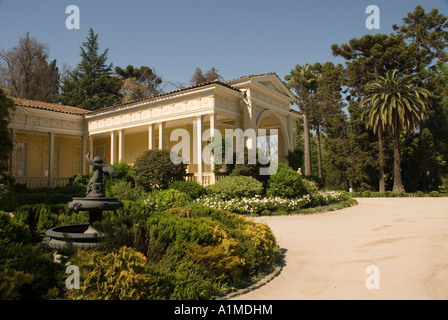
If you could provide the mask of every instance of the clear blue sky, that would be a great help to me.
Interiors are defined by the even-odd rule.
[[[204,72],[214,66],[226,80],[250,74],[276,72],[282,80],[298,64],[330,61],[344,63],[343,59],[332,56],[330,46],[335,43],[342,44],[355,37],[359,38],[368,33],[391,33],[393,24],[402,24],[402,19],[419,4],[428,12],[434,7],[448,17],[448,0],[340,0],[187,0],[130,0],[126,1],[108,0],[0,0],[0,49],[8,50],[17,44],[19,38],[28,32],[39,41],[48,45],[51,59],[56,59],[60,68],[65,64],[73,68],[80,62],[79,49],[91,26],[99,36],[100,49],[109,48],[109,62],[122,67],[131,64],[137,67],[144,65],[152,67],[164,80],[187,85],[196,68],[200,67]],[[73,4],[80,8],[80,30],[69,30],[65,27],[66,7]],[[369,14],[365,13],[366,7],[372,4],[380,8],[380,30],[368,30],[364,25]],[[174,89],[168,86],[166,92]]]

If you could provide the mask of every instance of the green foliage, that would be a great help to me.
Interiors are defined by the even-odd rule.
[[[288,159],[288,163],[290,167],[297,171],[299,168],[303,168],[303,163],[304,151],[300,148],[295,148],[293,151],[289,150],[288,153],[287,157]]]
[[[8,126],[10,119],[10,112],[14,110],[14,103],[12,99],[7,96],[5,91],[0,87],[0,135],[1,139],[0,148],[0,175],[7,170],[8,166],[8,162],[9,156],[13,148],[12,139]]]
[[[146,259],[144,255],[131,248],[124,247],[117,250],[107,253],[99,251],[78,250],[76,254],[73,258],[74,265],[78,266],[80,270],[80,277],[81,281],[79,290],[67,290],[67,296],[72,299],[96,300],[100,299],[105,300],[138,300],[144,298],[148,293],[148,287],[149,277],[145,272]]]
[[[237,159],[237,155],[235,152],[233,155],[233,160],[232,164],[226,164],[227,172],[231,176],[247,176],[252,177],[261,182],[262,182],[264,187],[266,186],[269,179],[269,175],[260,175],[260,168],[268,168],[270,164],[267,159],[260,157],[264,157],[264,152],[258,149],[255,156],[255,163],[249,163],[249,152],[247,148],[244,149],[243,157],[241,160]],[[242,161],[244,163],[239,164],[238,161]],[[260,163],[260,158],[262,160]],[[225,139],[225,137],[222,138]],[[225,150],[222,151],[225,152]]]
[[[139,298],[152,299],[210,299],[226,292],[227,288],[245,286],[251,278],[265,271],[271,270],[281,254],[271,230],[264,224],[260,224],[249,221],[240,216],[225,211],[199,206],[194,206],[188,209],[174,208],[160,213],[144,212],[140,210],[136,213],[129,211],[96,224],[95,228],[107,234],[99,248],[109,253],[115,253],[125,246],[134,248],[144,255],[146,261],[143,270],[138,271],[145,277],[141,279],[146,285]],[[88,272],[96,279],[110,267],[112,273],[118,273],[130,268],[125,264],[109,258],[107,264],[103,260],[89,264]],[[108,286],[113,287],[125,297],[129,296],[132,288],[123,288],[111,278]],[[85,292],[94,292],[97,298],[97,284],[93,281],[85,285]],[[121,265],[125,269],[119,269],[115,266],[109,266],[112,261],[114,265]]]
[[[187,194],[178,190],[174,189],[169,189],[165,190],[155,190],[148,194],[147,198],[143,200],[143,204],[152,210],[159,212],[170,208],[181,207],[186,205],[192,201],[191,197]]]
[[[35,241],[39,241],[42,235],[44,235],[47,230],[53,227],[71,224],[88,223],[89,217],[88,212],[76,212],[69,209],[67,205],[63,204],[55,205],[37,204],[39,205],[26,205],[18,207],[14,214],[16,219],[24,223],[29,226],[29,229]]]
[[[15,185],[15,192],[20,206],[21,205],[29,205],[45,203],[45,204],[54,205],[70,202],[73,197],[81,197],[85,196],[85,192],[86,190],[85,186],[69,184],[63,187],[49,188],[45,188],[29,189],[21,185]]]
[[[106,189],[106,195],[109,195],[117,198],[122,201],[125,200],[137,201],[138,200],[142,197],[144,192],[143,191],[140,187],[134,187],[131,182],[126,181],[124,180],[120,180],[122,181],[117,181],[111,185],[109,190]]]
[[[16,194],[12,185],[12,183],[9,179],[5,177],[0,174],[0,210],[8,211],[12,212],[18,205],[17,195]]]
[[[52,255],[43,251],[39,246],[35,246],[31,244],[32,237],[26,224],[21,221],[11,217],[9,213],[0,212],[0,297],[7,299],[36,299],[43,298],[49,290],[58,286],[61,279],[62,266],[52,263]]]
[[[269,186],[266,192],[268,196],[278,196],[288,198],[292,198],[304,195],[307,192],[304,185],[302,181],[301,175],[285,164],[279,163],[277,172],[271,176],[269,182]]]
[[[205,194],[206,191],[204,187],[198,183],[193,181],[175,181],[169,185],[169,189],[173,189],[178,190],[185,193],[189,195],[191,199],[196,199],[200,197]]]
[[[309,196],[305,196],[302,198],[298,198],[294,199],[277,197],[261,197],[257,196],[250,198],[236,198],[228,200],[225,200],[221,198],[207,196],[196,200],[196,202],[202,205],[218,209],[226,210],[234,213],[248,215],[273,215],[297,213],[302,208],[307,206],[310,202]]]
[[[207,193],[216,197],[224,199],[229,199],[245,197],[253,197],[262,193],[263,189],[262,183],[258,181],[254,178],[247,176],[229,176],[217,181],[212,185],[206,187]]]
[[[122,80],[112,75],[112,64],[106,65],[108,50],[107,48],[103,53],[99,54],[98,35],[90,28],[87,40],[81,48],[81,61],[75,70],[68,72],[68,76],[62,79],[61,92],[57,98],[60,103],[85,109],[94,110],[113,105],[119,102],[121,98],[119,92]]]
[[[177,158],[178,156],[173,154],[168,150],[160,150],[149,150],[145,152],[135,161],[133,169],[133,176],[136,184],[142,187],[146,191],[151,191],[154,189],[166,189],[173,182],[183,180],[186,170],[186,165],[182,163],[174,164],[171,159],[172,156]]]

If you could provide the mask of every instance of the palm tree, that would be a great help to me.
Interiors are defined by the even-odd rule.
[[[386,72],[385,77],[379,75],[376,80],[369,82],[365,87],[368,96],[359,103],[366,106],[362,113],[361,117],[366,123],[367,128],[373,129],[374,133],[381,133],[387,130],[392,134],[394,142],[394,181],[393,192],[400,193],[404,193],[405,191],[402,181],[401,168],[400,141],[400,133],[404,130],[411,130],[416,129],[427,115],[430,92],[426,89],[411,85],[415,80],[416,76],[400,76],[396,70]],[[384,160],[382,159],[380,155],[380,161]]]
[[[317,75],[313,69],[313,66],[306,64],[304,66],[296,65],[295,69],[291,70],[291,75],[284,76],[288,87],[294,89],[298,103],[303,113],[304,143],[304,159],[305,169],[304,176],[312,176],[311,163],[311,155],[310,134],[309,119],[307,110],[311,107],[312,102],[312,98],[317,89]]]

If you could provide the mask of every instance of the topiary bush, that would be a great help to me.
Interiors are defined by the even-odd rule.
[[[192,181],[175,181],[169,185],[169,189],[173,189],[178,190],[185,193],[189,195],[193,200],[198,198],[205,194],[206,190],[203,186],[196,182]]]
[[[307,191],[302,181],[301,175],[285,164],[279,162],[277,172],[271,175],[269,182],[268,188],[266,192],[268,196],[277,196],[287,198],[295,198],[307,194]]]
[[[263,191],[263,184],[255,179],[251,177],[247,176],[229,176],[217,181],[212,185],[206,187],[207,194],[213,196],[223,199],[229,199],[247,197],[253,197],[256,195],[260,195]]]
[[[179,156],[173,154],[173,156],[169,150],[149,150],[145,152],[135,161],[132,174],[136,184],[142,187],[147,192],[157,189],[166,189],[173,182],[183,180],[186,173],[186,165],[182,163],[174,164],[171,158]]]

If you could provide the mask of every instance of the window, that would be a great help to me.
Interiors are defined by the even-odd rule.
[[[26,177],[27,175],[27,161],[28,143],[24,142],[17,142],[14,150],[13,167],[13,172],[16,177]]]

